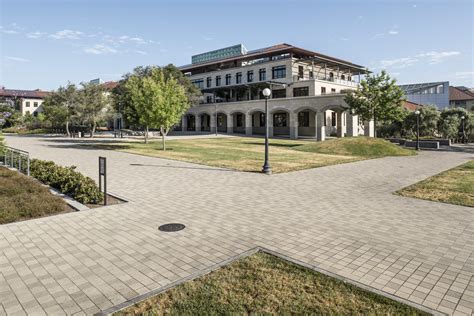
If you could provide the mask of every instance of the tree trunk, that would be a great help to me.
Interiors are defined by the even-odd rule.
[[[148,126],[146,126],[145,129],[145,144],[148,144]]]
[[[93,122],[91,131],[90,135],[92,139],[93,138],[95,134],[96,126],[96,122]]]
[[[69,121],[67,119],[66,124],[66,132],[68,137],[70,137],[69,125]]]
[[[166,135],[165,131],[163,127],[161,127],[160,130],[162,137],[162,150],[165,151],[166,149],[166,144],[165,139]]]

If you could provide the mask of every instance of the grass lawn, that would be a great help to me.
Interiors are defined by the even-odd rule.
[[[271,314],[366,315],[429,315],[423,312],[387,298],[361,289],[354,286],[286,261],[271,255],[261,252],[239,260],[225,267],[192,281],[187,282],[117,313],[114,315],[161,315],[165,314],[180,315],[186,315]]]
[[[474,160],[460,166],[441,173],[413,185],[407,187],[397,192],[399,195],[411,197],[460,205],[474,207]]]
[[[100,148],[114,149],[126,152],[190,162],[212,166],[252,172],[260,172],[263,164],[264,148],[264,138],[226,137],[224,138],[211,138],[172,140],[167,140],[167,151],[162,151],[161,146],[161,141],[154,141],[147,144],[135,142],[106,145],[99,145]],[[270,162],[274,173],[278,173],[324,166],[386,156],[402,156],[415,154],[413,150],[404,149],[385,140],[362,137],[332,139],[322,142],[303,140],[270,139]]]
[[[36,181],[23,175],[0,166],[0,224],[8,223],[52,214],[65,212],[70,210],[66,203],[62,199],[51,194],[48,189],[40,184]]]

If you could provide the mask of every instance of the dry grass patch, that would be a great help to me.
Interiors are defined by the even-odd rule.
[[[366,291],[354,286],[264,253],[257,253],[195,280],[187,282],[117,313],[115,315],[161,315],[165,314],[180,315],[187,315],[272,314],[361,315],[428,315],[416,309],[376,294]]]
[[[133,142],[102,145],[84,145],[104,149],[113,149],[131,153],[182,161],[249,172],[260,172],[263,164],[264,144],[264,139],[260,138],[236,137],[226,137],[224,138],[210,138],[171,140],[167,140],[167,151],[161,150],[161,141],[155,141],[148,144]],[[387,156],[413,155],[414,151],[401,148],[384,140],[362,137],[333,139],[322,142],[305,140],[270,139],[270,160],[273,172],[278,173],[299,170]]]
[[[0,166],[0,224],[4,224],[17,221],[45,216],[69,211],[70,209],[62,199],[51,194],[48,188],[31,178],[29,178],[15,171],[9,170]]]
[[[437,175],[405,188],[397,192],[400,195],[405,196],[460,205],[474,207],[474,160],[460,166],[441,173]]]

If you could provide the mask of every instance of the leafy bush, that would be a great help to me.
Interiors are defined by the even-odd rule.
[[[90,178],[83,175],[75,170],[76,166],[66,167],[59,166],[51,161],[45,161],[36,159],[32,159],[30,165],[30,173],[33,177],[46,184],[47,184],[65,194],[70,196],[81,203],[100,203],[103,199],[103,194],[99,189],[95,182]]]

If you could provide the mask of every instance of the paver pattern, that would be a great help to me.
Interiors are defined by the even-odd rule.
[[[108,186],[110,191],[128,199],[128,203],[0,226],[0,314],[56,314],[92,314],[173,282],[256,246],[261,246],[348,278],[434,309],[451,314],[472,315],[474,307],[474,210],[470,208],[401,197],[391,194],[399,189],[474,158],[474,154],[450,152],[422,152],[419,156],[376,159],[270,176],[232,171],[175,161],[116,152],[79,148],[68,139],[6,136],[8,145],[30,151],[33,157],[52,160],[60,164],[78,166],[78,170],[96,179],[99,155],[108,157]],[[159,232],[157,226],[169,222],[185,223],[187,229],[174,233]]]

